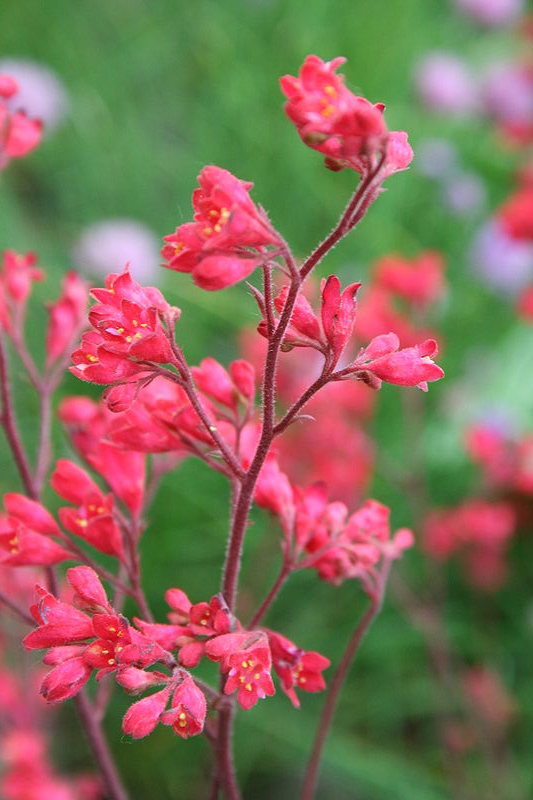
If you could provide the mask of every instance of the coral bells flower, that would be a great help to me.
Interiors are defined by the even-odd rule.
[[[24,157],[37,147],[41,140],[41,123],[37,120],[28,118],[24,112],[20,111],[10,112],[5,101],[12,100],[18,91],[18,84],[8,76],[0,75],[0,170],[6,166],[10,160]]]
[[[70,554],[50,537],[60,533],[59,529],[53,518],[45,508],[38,503],[18,494],[6,494],[4,500],[7,516],[0,517],[0,564],[15,566],[51,566],[70,558]]]
[[[206,700],[204,694],[196,685],[191,677],[187,675],[175,690],[171,704],[171,709],[163,714],[161,718],[162,724],[171,726],[176,734],[185,739],[199,734],[203,731],[206,713]]]
[[[307,57],[300,71],[298,78],[287,75],[280,79],[281,88],[288,100],[285,110],[304,143],[324,155],[326,166],[335,171],[348,167],[364,174],[373,166],[376,153],[385,152],[389,136],[383,117],[383,104],[374,105],[364,98],[355,95],[346,88],[343,77],[336,74],[337,70],[346,60],[341,57],[326,63],[316,56],[312,55]],[[386,167],[386,176],[406,168],[412,159],[412,152],[404,132],[394,133],[393,148]]]
[[[46,338],[47,363],[50,364],[66,353],[73,341],[77,337],[84,322],[87,303],[87,285],[75,272],[71,271],[66,276],[63,283],[62,293],[57,302],[49,307],[49,323]]]
[[[71,462],[60,459],[51,478],[51,487],[64,499],[74,504],[76,508],[60,508],[59,515],[62,525],[70,533],[82,539],[100,551],[123,560],[124,551],[121,532],[113,516],[113,494],[105,496],[84,470]]]
[[[417,259],[410,261],[394,255],[385,257],[378,261],[375,266],[375,280],[378,285],[403,298],[414,306],[423,309],[441,299],[444,293],[445,285],[443,276],[444,262],[442,255],[435,251],[428,251],[421,254]]]
[[[258,700],[275,694],[275,690],[270,673],[272,662],[267,636],[262,632],[255,631],[247,633],[231,633],[215,637],[206,644],[206,655],[213,661],[220,662],[222,671],[227,677],[224,687],[224,694],[231,694],[236,691],[238,703],[244,710],[248,710],[255,706]]]
[[[474,586],[489,591],[497,589],[504,582],[506,575],[505,553],[510,538],[514,532],[516,521],[513,508],[507,503],[490,503],[480,500],[472,500],[455,509],[437,510],[428,515],[424,524],[424,548],[434,559],[443,561],[457,552],[464,554],[467,576]]]
[[[271,225],[265,212],[255,206],[249,194],[253,184],[240,180],[224,169],[214,166],[206,166],[197,178],[201,187],[193,192],[194,222],[185,224],[177,228],[175,233],[164,237],[165,245],[161,252],[169,269],[192,274],[194,282],[203,289],[218,290],[232,285],[247,277],[256,267],[269,259],[263,248],[281,243],[280,238]]]
[[[501,222],[506,233],[513,238],[519,240],[533,240],[533,187],[526,186],[513,194],[501,208],[498,215]]]
[[[387,137],[387,130],[383,118],[383,105],[374,105],[364,98],[356,96],[345,87],[343,77],[336,74],[337,69],[345,62],[345,58],[339,57],[329,62],[324,62],[316,56],[312,55],[307,57],[297,78],[287,75],[280,79],[281,88],[288,100],[284,109],[295,126],[303,142],[326,156],[326,165],[341,169],[346,166],[357,169],[362,157],[372,154],[382,146]]]
[[[180,314],[179,309],[168,305],[159,291],[152,287],[142,287],[132,278],[127,268],[122,274],[112,274],[106,277],[106,288],[92,290],[92,295],[99,302],[90,310],[89,321],[95,330],[84,335],[81,348],[72,355],[75,366],[71,367],[71,372],[84,381],[102,384],[114,383],[149,374],[149,370],[138,362],[168,363],[174,361],[168,336]]]
[[[294,643],[277,633],[270,631],[266,631],[272,656],[273,667],[280,679],[282,688],[295,707],[299,708],[300,704],[293,687],[299,688],[303,691],[315,693],[323,690],[326,686],[322,672],[330,666],[330,660],[316,652],[307,652],[298,648]]]
[[[93,670],[97,670],[97,681],[109,673],[128,667],[146,668],[159,662],[167,666],[174,663],[171,655],[154,641],[149,639],[129,625],[124,617],[115,613],[107,600],[104,589],[94,571],[88,567],[77,567],[67,571],[67,580],[75,591],[74,601],[79,608],[59,600],[41,587],[36,587],[39,600],[30,610],[39,627],[25,637],[24,646],[29,650],[51,648],[44,658],[44,663],[54,667],[41,684],[41,692],[49,702],[60,702],[75,695],[88,680]]]
[[[2,256],[2,265],[0,273],[0,323],[9,334],[13,327],[18,328],[22,321],[30,293],[34,282],[43,280],[44,275],[42,271],[35,268],[36,258],[35,254],[30,252],[20,256],[11,250],[5,250]]]
[[[168,703],[170,688],[166,689],[144,698],[131,706],[126,713],[123,720],[122,726],[124,733],[129,734],[135,739],[143,738],[151,733],[157,725]]]
[[[432,357],[438,350],[436,340],[429,339],[421,344],[409,348],[399,349],[399,340],[394,332],[374,338],[367,348],[361,351],[354,363],[348,368],[350,373],[379,390],[382,381],[396,385],[417,387],[427,392],[427,383],[439,380],[444,376],[443,370],[433,362]]]

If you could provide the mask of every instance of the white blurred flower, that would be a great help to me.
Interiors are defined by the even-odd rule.
[[[12,110],[24,110],[29,117],[38,119],[42,121],[45,134],[55,128],[67,115],[69,107],[69,98],[65,87],[57,74],[48,67],[28,60],[5,58],[0,60],[0,73],[9,75],[15,79],[19,86],[19,91],[8,102],[8,107]]]
[[[443,188],[443,199],[450,211],[460,216],[472,216],[478,214],[484,206],[486,201],[486,190],[485,185],[480,176],[474,173],[466,172],[459,172],[451,175],[449,179],[445,181]]]
[[[121,272],[128,262],[133,277],[141,283],[156,282],[161,260],[159,239],[152,230],[142,223],[131,219],[108,219],[90,225],[82,233],[75,245],[73,253],[74,265],[85,273],[99,278],[111,272]]]

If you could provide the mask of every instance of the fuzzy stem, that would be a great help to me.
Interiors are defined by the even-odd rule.
[[[6,594],[0,589],[0,602],[6,605],[12,611],[22,620],[28,624],[32,626],[35,624],[35,621],[31,615],[14,600]]]
[[[248,629],[255,629],[259,623],[267,612],[293,570],[292,566],[285,561],[273,585],[259,607],[248,625]]]
[[[13,410],[7,363],[7,359],[2,330],[0,326],[0,387],[1,405],[0,422],[3,428],[11,450],[24,488],[30,499],[36,499],[33,481],[27,457],[20,437]]]
[[[75,703],[92,752],[100,771],[109,800],[128,800],[128,796],[117,771],[109,750],[103,733],[87,695],[82,690],[75,699]]]
[[[368,608],[356,625],[348,644],[331,682],[315,737],[311,754],[305,775],[301,798],[301,800],[312,800],[314,795],[321,757],[330,726],[344,682],[347,676],[360,645],[365,635],[382,608],[384,594],[390,567],[390,562],[387,558],[383,564],[380,574],[379,584]]]

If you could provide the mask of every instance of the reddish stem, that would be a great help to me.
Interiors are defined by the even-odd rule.
[[[273,585],[259,607],[248,625],[248,629],[255,629],[259,623],[267,612],[291,573],[292,573],[294,567],[285,561]]]
[[[301,796],[301,800],[312,800],[315,790],[322,753],[342,687],[361,643],[366,633],[382,607],[384,594],[390,567],[390,562],[387,558],[384,562],[381,570],[379,584],[369,606],[354,629],[342,658],[331,682],[315,737],[311,754],[306,772]]]
[[[110,800],[128,800],[128,795],[122,784],[96,716],[88,698],[83,689],[75,698],[75,703],[94,757],[102,777],[106,794]]]
[[[4,604],[9,608],[21,619],[29,625],[34,626],[35,621],[31,615],[14,600],[6,594],[0,589],[0,603]]]
[[[25,490],[30,498],[36,499],[32,475],[17,426],[12,405],[5,346],[1,328],[0,329],[0,387],[1,405],[0,422],[3,427]]]

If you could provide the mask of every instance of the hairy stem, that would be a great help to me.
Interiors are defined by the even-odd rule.
[[[378,586],[369,606],[358,622],[354,630],[332,680],[330,685],[317,730],[305,775],[301,796],[301,800],[312,800],[315,790],[322,753],[341,691],[362,640],[381,609],[391,561],[385,560],[382,567]]]
[[[90,701],[83,690],[75,697],[75,703],[92,752],[101,774],[107,797],[111,800],[128,800],[128,795],[122,783],[109,750],[102,730]]]
[[[254,615],[247,627],[250,629],[256,628],[263,618],[276,598],[278,594],[293,570],[291,565],[285,561],[274,583]]]

